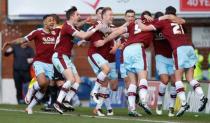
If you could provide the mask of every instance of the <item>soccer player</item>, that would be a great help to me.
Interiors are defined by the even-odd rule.
[[[120,67],[121,77],[125,79],[124,80],[126,87],[126,96],[127,94],[127,90],[129,86],[129,82],[130,82],[128,77],[126,71],[123,61],[123,55],[122,53],[123,47],[127,40],[129,35],[128,33],[124,33],[121,37],[120,42],[121,46],[119,48],[121,51],[121,63]],[[130,9],[126,11],[125,14],[125,21],[129,23],[134,22],[135,20],[135,11]]]
[[[139,25],[142,31],[161,30],[164,36],[169,42],[173,50],[173,54],[175,73],[175,83],[177,94],[181,101],[182,106],[181,107],[179,111],[177,112],[176,116],[178,116],[178,117],[183,115],[185,111],[189,109],[189,106],[186,100],[183,82],[182,81],[182,76],[185,71],[185,75],[187,80],[193,88],[195,92],[199,95],[201,105],[198,110],[199,112],[204,110],[208,101],[208,99],[204,94],[199,82],[193,78],[194,71],[194,67],[197,61],[197,58],[194,51],[192,44],[187,38],[182,27],[182,25],[172,21],[168,20],[162,20],[148,26],[146,26],[140,22]],[[176,15],[176,10],[174,7],[170,6],[166,8],[166,10],[165,14],[168,15],[173,14],[171,15]]]
[[[71,56],[71,52],[74,43],[72,41],[74,37],[77,37],[83,39],[90,37],[93,34],[99,29],[103,26],[99,25],[97,26],[92,30],[87,32],[79,31],[75,28],[80,18],[80,16],[78,12],[76,7],[72,6],[70,9],[66,11],[66,15],[67,21],[64,23],[62,28],[57,39],[55,46],[55,53],[53,54],[52,61],[57,70],[63,75],[66,80],[66,81],[63,85],[61,90],[58,96],[56,103],[54,104],[54,108],[61,114],[63,114],[63,110],[61,108],[63,106],[63,99],[66,98],[68,99],[64,99],[70,101],[75,94],[79,86],[80,81],[81,81],[75,66],[72,62],[70,58]],[[72,89],[69,91],[70,87]],[[69,93],[68,96],[67,95],[66,97],[67,93]]]
[[[56,74],[57,77],[57,71],[55,74],[55,68],[53,69],[54,71],[53,79],[54,80],[50,81],[47,91],[47,92],[45,96],[48,96],[49,98],[49,102],[48,100],[47,105],[46,104],[44,108],[46,111],[50,110],[54,110],[53,104],[55,103],[57,98],[57,94],[58,88],[57,89],[55,81],[54,79]],[[54,21],[55,25],[54,23],[54,28],[57,28],[59,30],[61,29],[60,18],[58,15],[54,14],[52,14],[52,18],[53,16],[55,23]]]
[[[124,64],[123,61],[123,48],[125,44],[127,41],[129,34],[130,33],[125,33],[121,35],[117,40],[119,42],[117,42],[118,47],[117,51],[118,51],[120,56],[118,56],[119,58],[117,59],[120,59],[120,77],[124,79],[125,85],[125,87],[124,92],[126,97],[128,97],[128,88],[130,83],[129,78],[127,75],[126,69]],[[135,21],[135,11],[131,9],[127,10],[126,9],[125,16],[124,18],[127,23],[130,23]],[[128,108],[129,110],[129,106],[128,104]]]
[[[157,72],[160,77],[160,80],[161,82],[159,86],[159,92],[158,99],[157,103],[156,112],[158,115],[162,115],[162,106],[166,88],[170,80],[171,80],[170,92],[169,107],[169,111],[168,115],[169,117],[173,117],[174,115],[174,105],[176,97],[176,89],[174,83],[174,73],[173,66],[172,51],[173,51],[170,45],[167,40],[168,39],[165,39],[162,33],[158,31],[157,30],[154,34],[154,39],[153,41],[155,53],[156,67]],[[155,14],[154,19],[158,19],[160,17],[164,15],[162,12],[158,12],[156,13]]]
[[[102,12],[104,8],[105,7],[100,7],[96,9],[96,21],[101,21],[102,19]]]
[[[111,27],[112,29],[113,14],[111,8],[107,7],[104,7],[101,14],[102,18],[102,21],[98,20],[97,23],[99,23],[90,28],[90,30],[97,25],[101,23],[106,27],[105,29],[101,30],[95,32],[93,36],[92,36],[88,39],[90,42],[90,46],[88,52],[88,60],[94,72],[97,76],[97,79],[90,95],[94,98],[93,99],[97,104],[96,109],[95,111],[98,116],[104,116],[101,109],[100,109],[104,101],[107,107],[107,115],[113,115],[113,111],[109,100],[109,91],[108,84],[111,80],[115,80],[117,79],[117,75],[115,67],[115,55],[110,53],[114,44],[113,40],[102,47],[99,48],[95,47],[94,42],[102,39],[108,35],[112,30]],[[104,97],[103,95],[108,95]],[[106,100],[103,99],[106,98]]]
[[[123,56],[125,67],[127,71],[128,76],[130,80],[130,82],[128,90],[128,96],[129,106],[130,108],[129,115],[134,116],[141,116],[136,110],[135,103],[137,88],[138,85],[140,89],[138,94],[139,94],[141,101],[141,106],[145,111],[146,113],[151,114],[150,108],[148,107],[146,98],[148,91],[147,74],[147,68],[146,59],[145,48],[148,47],[153,38],[153,33],[142,33],[138,26],[139,25],[134,22],[129,23],[131,24],[125,24],[113,32],[107,37],[103,40],[100,40],[94,44],[98,47],[102,46],[111,40],[127,32],[129,33],[129,36],[127,41],[124,47]],[[149,12],[145,12],[142,16],[142,18],[146,14]],[[148,23],[144,17],[145,23]]]
[[[29,104],[26,110],[28,114],[32,114],[33,113],[32,108],[42,99],[47,88],[49,82],[52,78],[53,74],[53,67],[51,59],[52,55],[54,52],[54,50],[53,50],[59,30],[56,29],[55,31],[54,27],[55,23],[54,22],[54,18],[51,16],[53,15],[45,15],[43,18],[43,28],[39,28],[33,31],[26,36],[22,38],[19,38],[15,40],[10,42],[6,42],[3,47],[3,48],[8,45],[15,44],[20,44],[24,43],[28,41],[34,41],[35,43],[36,50],[36,54],[34,59],[33,64],[35,71],[37,82],[34,83],[32,88],[29,89],[27,94],[25,98],[25,103],[28,104]],[[33,96],[34,98],[31,97]]]

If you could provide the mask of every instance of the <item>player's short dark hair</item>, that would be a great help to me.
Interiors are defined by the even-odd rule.
[[[141,15],[142,16],[146,15],[151,16],[152,16],[151,12],[150,12],[146,10],[147,11],[143,11]]]
[[[103,19],[103,15],[108,11],[112,11],[113,10],[109,7],[104,7],[101,14],[101,15]]]
[[[175,8],[172,6],[168,6],[165,10],[165,14],[171,14],[176,15],[176,8]]]
[[[78,9],[74,6],[71,7],[71,8],[66,11],[66,17],[69,21],[70,17],[70,16],[74,15],[74,14],[77,10]]]
[[[48,14],[43,16],[43,21],[49,17],[52,17],[52,14]]]
[[[154,14],[154,18],[156,19],[164,15],[164,13],[159,11]]]
[[[134,10],[130,9],[128,9],[127,11],[126,9],[125,15],[128,13],[134,13],[134,16],[136,14]]]
[[[98,10],[103,10],[104,8],[105,7],[100,7],[96,9],[96,14],[100,11]]]
[[[55,20],[57,25],[58,24],[60,23],[60,17],[56,14],[52,14],[52,16]]]

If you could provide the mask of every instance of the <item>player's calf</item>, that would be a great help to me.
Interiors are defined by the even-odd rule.
[[[27,93],[24,99],[26,104],[30,104],[30,103],[32,100],[32,98],[37,91],[41,89],[41,88],[38,83],[39,82],[35,82],[32,87],[28,89]]]

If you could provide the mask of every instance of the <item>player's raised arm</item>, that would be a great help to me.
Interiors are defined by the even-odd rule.
[[[138,25],[142,32],[143,31],[152,31],[157,29],[152,25],[148,25],[148,26],[144,24],[143,24],[141,20],[137,21]]]
[[[73,36],[77,37],[81,39],[86,39],[93,35],[95,32],[104,27],[103,26],[102,24],[98,24],[96,27],[86,32],[82,31],[77,31]]]
[[[145,13],[144,18],[149,22],[155,21],[154,20],[154,18],[146,14]]]
[[[95,42],[95,46],[97,47],[101,47],[102,46],[106,43],[116,38],[126,32],[127,32],[127,24],[125,24],[123,25],[114,31],[107,37],[103,40],[98,40],[100,41]]]
[[[21,44],[27,41],[25,38],[19,38],[17,39],[16,39],[12,41],[8,41],[3,44],[2,49],[3,50],[8,46],[10,46],[14,44]]]
[[[185,19],[184,19],[180,17],[178,17],[174,15],[170,14],[171,15],[165,15],[158,18],[160,20],[164,20],[168,19],[179,24],[185,24],[186,23]]]

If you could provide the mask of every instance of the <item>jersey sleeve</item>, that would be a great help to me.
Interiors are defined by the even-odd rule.
[[[162,29],[164,27],[165,21],[166,20],[159,20],[161,21],[157,21],[151,24],[154,28],[156,30]]]
[[[29,33],[29,34],[24,37],[27,41],[31,41],[35,39],[37,35],[37,30],[35,30]]]
[[[73,36],[79,31],[77,30],[71,26],[68,26],[65,31],[68,32],[66,33],[72,36]]]

